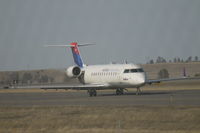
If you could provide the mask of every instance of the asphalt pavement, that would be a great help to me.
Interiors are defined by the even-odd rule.
[[[64,92],[39,92],[11,93],[0,93],[0,107],[5,106],[106,106],[104,105],[113,106],[121,106],[146,105],[171,105],[178,106],[176,105],[191,106],[200,106],[200,90],[181,90],[167,91],[150,90],[146,91],[143,91],[141,95],[136,95],[136,93],[134,92],[127,92],[123,95],[117,96],[114,91],[99,91],[97,97],[89,97],[86,91],[76,91],[72,92],[68,91]]]

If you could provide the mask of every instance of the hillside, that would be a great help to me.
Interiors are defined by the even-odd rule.
[[[24,84],[38,84],[61,83],[77,83],[77,80],[75,79],[71,79],[66,76],[64,68],[63,70],[48,69],[46,70],[39,70],[21,71],[12,71],[0,72],[0,86],[4,85],[8,85],[12,84],[16,82],[21,85]]]
[[[169,77],[172,78],[183,76],[183,72],[185,68],[186,76],[194,77],[196,74],[200,74],[200,62],[190,62],[188,63],[165,63],[151,64],[147,64],[141,65],[147,73],[149,79],[154,79],[158,78],[158,74],[160,70],[165,69],[167,69],[169,73]]]

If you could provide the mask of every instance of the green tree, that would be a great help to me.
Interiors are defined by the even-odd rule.
[[[9,76],[10,81],[14,84],[18,83],[19,81],[19,73],[15,72],[12,72]]]
[[[154,64],[154,60],[152,58],[149,62],[149,64]]]
[[[173,61],[175,64],[177,62],[177,58],[174,58]]]
[[[27,73],[29,72],[25,73],[24,72],[22,79],[22,83],[32,83],[32,77],[31,73]]]
[[[198,56],[195,56],[195,61],[198,62]]]
[[[42,75],[41,78],[41,82],[44,83],[48,83],[49,79],[47,75]]]
[[[191,62],[192,60],[192,56],[189,56],[187,60],[185,61],[187,62]]]
[[[40,78],[41,76],[39,71],[35,73],[34,78],[33,77],[34,82],[39,83],[40,83]]]

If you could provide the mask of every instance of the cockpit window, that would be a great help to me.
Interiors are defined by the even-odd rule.
[[[133,73],[137,72],[137,69],[131,69],[131,73]]]
[[[125,68],[124,73],[129,73],[129,69],[126,69]]]
[[[139,69],[126,69],[125,68],[124,73],[132,73],[143,72],[145,71],[141,68],[137,68]]]
[[[138,68],[138,72],[144,72],[144,71],[141,67],[139,70]]]

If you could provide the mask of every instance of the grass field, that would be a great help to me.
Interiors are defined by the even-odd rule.
[[[173,90],[195,90],[200,89],[200,79],[196,80],[187,80],[177,81],[163,82],[156,84],[151,85],[147,85],[141,88],[144,90],[170,90],[168,91]]]
[[[106,132],[114,132],[119,133],[123,132],[150,133],[189,133],[200,133],[200,107],[177,107],[169,106],[165,107],[159,106],[131,106],[133,107],[121,106],[115,107],[109,106],[105,107],[99,106],[66,106],[62,107],[0,107],[0,132],[3,133],[62,133],[71,132],[73,133],[80,132],[86,133],[91,132],[99,133]]]

